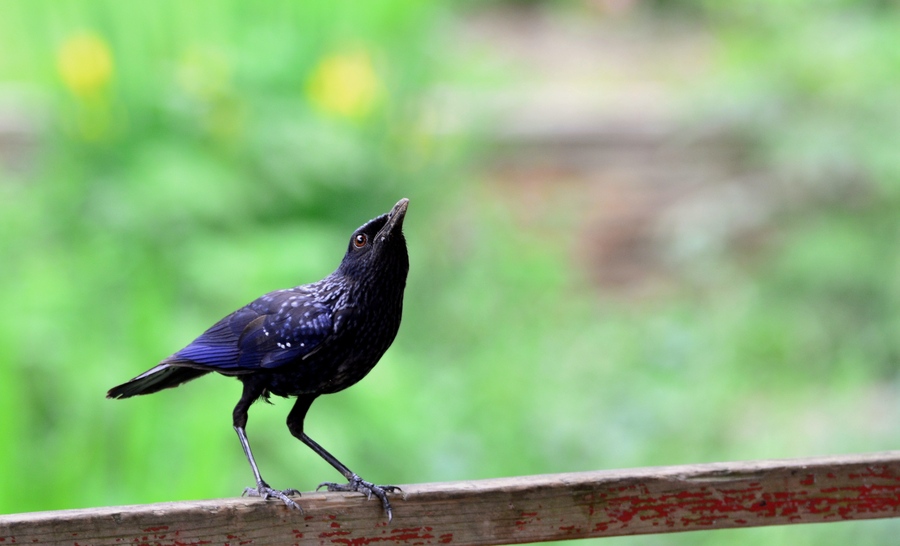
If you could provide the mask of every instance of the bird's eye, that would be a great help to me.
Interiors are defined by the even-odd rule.
[[[364,234],[359,234],[354,237],[353,243],[356,248],[361,248],[365,246],[367,242],[367,236]]]

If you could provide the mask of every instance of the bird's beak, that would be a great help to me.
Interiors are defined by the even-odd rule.
[[[400,232],[407,209],[409,201],[406,197],[397,202],[390,212],[388,214],[388,221],[379,232],[378,237],[381,241],[395,233]]]

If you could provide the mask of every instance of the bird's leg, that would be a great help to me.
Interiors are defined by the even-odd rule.
[[[360,492],[370,499],[374,495],[381,501],[389,522],[392,520],[392,509],[386,493],[391,493],[401,491],[399,487],[392,485],[377,485],[364,480],[354,473],[308,436],[304,432],[299,439],[312,449],[336,469],[348,480],[348,484],[340,484],[329,482],[319,484],[317,490],[323,487],[330,491]]]
[[[245,453],[250,464],[256,480],[257,488],[249,487],[245,488],[243,495],[248,496],[260,497],[266,499],[273,497],[280,499],[286,505],[291,508],[300,510],[299,505],[287,496],[292,495],[301,495],[298,490],[291,488],[286,489],[282,491],[271,488],[261,477],[257,466],[251,451],[244,428],[235,427]]]
[[[327,482],[319,485],[317,489],[324,487],[329,491],[359,492],[365,495],[370,499],[373,495],[381,501],[389,522],[392,520],[392,509],[387,494],[400,491],[400,488],[392,485],[377,485],[362,479],[307,435],[303,431],[303,423],[305,416],[315,397],[300,395],[297,400],[288,417],[287,424],[291,433],[329,463],[348,480],[348,484],[340,484]]]
[[[291,488],[280,491],[272,488],[262,479],[250,447],[245,430],[247,419],[247,409],[255,397],[250,398],[247,402],[248,386],[245,385],[244,392],[233,413],[234,428],[237,433],[243,449],[251,467],[257,484],[256,488],[247,487],[242,495],[259,497],[266,499],[273,497],[280,499],[287,507],[303,511],[296,502],[289,498],[289,495],[300,495],[299,491]]]

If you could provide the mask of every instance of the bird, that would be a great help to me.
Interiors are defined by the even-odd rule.
[[[330,491],[358,492],[379,499],[390,523],[393,511],[387,494],[401,491],[397,486],[375,484],[364,480],[304,433],[304,419],[316,397],[346,389],[359,381],[371,371],[395,339],[400,327],[404,293],[409,267],[408,253],[402,227],[410,200],[402,198],[390,211],[367,222],[353,232],[343,258],[336,270],[320,281],[268,293],[221,319],[189,344],[144,373],[108,391],[107,398],[120,399],[149,394],[177,386],[212,372],[237,378],[243,385],[242,394],[233,411],[233,425],[256,481],[256,487],[246,487],[243,495],[279,499],[289,508],[301,510],[291,496],[299,496],[297,489],[274,490],[261,476],[246,434],[249,407],[259,399],[269,401],[270,395],[297,398],[286,419],[289,432],[326,461],[346,478],[347,483],[326,482],[318,485]]]

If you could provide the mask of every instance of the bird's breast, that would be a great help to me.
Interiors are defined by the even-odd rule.
[[[372,302],[348,315],[339,332],[314,353],[305,359],[300,359],[281,370],[277,370],[268,390],[273,394],[281,396],[294,396],[302,394],[329,394],[348,388],[366,376],[374,367],[392,343],[399,329],[402,310],[402,296],[400,301]]]

